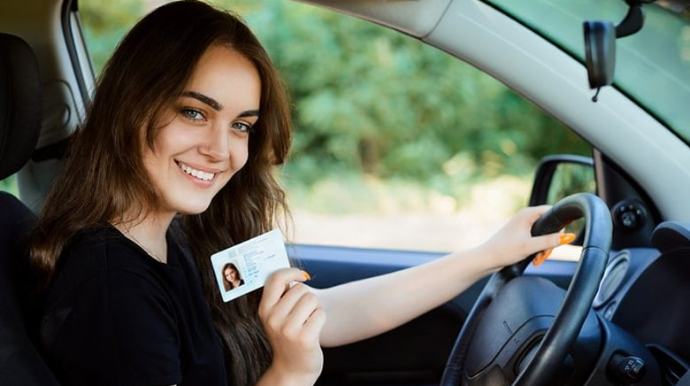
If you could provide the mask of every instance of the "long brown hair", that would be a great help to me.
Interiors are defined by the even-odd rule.
[[[239,52],[255,65],[261,78],[260,117],[254,126],[249,142],[249,157],[246,164],[214,198],[206,211],[198,215],[183,216],[182,221],[189,245],[201,272],[203,289],[210,307],[214,323],[226,349],[231,385],[253,385],[270,364],[271,351],[257,314],[260,291],[224,304],[217,288],[209,257],[215,252],[258,235],[273,228],[278,217],[287,213],[284,193],[273,176],[274,166],[282,164],[287,156],[291,141],[289,106],[285,91],[270,58],[248,27],[236,16],[197,1],[181,1],[162,6],[142,19],[121,42],[102,73],[85,125],[75,132],[65,170],[55,181],[32,237],[32,260],[49,277],[53,273],[63,248],[77,232],[123,220],[125,213],[145,214],[159,205],[158,198],[144,168],[142,158],[143,146],[152,147],[156,131],[156,123],[173,100],[180,95],[195,69],[195,65],[210,46],[220,44]]]

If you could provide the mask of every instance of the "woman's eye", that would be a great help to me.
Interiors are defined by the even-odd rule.
[[[200,111],[195,109],[189,108],[182,108],[180,111],[182,115],[189,119],[189,120],[196,121],[201,121],[205,120],[205,118],[204,114]]]
[[[233,122],[231,126],[236,130],[237,130],[244,133],[248,133],[252,131],[252,125],[242,122]]]

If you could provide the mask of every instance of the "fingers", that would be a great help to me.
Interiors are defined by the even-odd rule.
[[[326,315],[319,306],[319,301],[313,293],[308,293],[301,296],[285,319],[283,328],[286,333],[295,335],[302,334],[305,339],[309,339],[318,338],[320,332],[320,328],[314,329],[320,325],[319,323],[313,323],[312,318],[316,317],[320,318]],[[319,333],[315,335],[315,331]]]
[[[533,243],[532,246],[537,248],[538,252],[533,260],[533,266],[538,266],[552,254],[554,248],[558,246],[568,244],[575,240],[576,235],[571,233],[561,233],[562,231],[546,235],[538,236],[532,238]],[[525,208],[530,210],[524,215],[530,222],[530,226],[531,226],[552,207],[548,205],[535,206],[537,207]]]
[[[288,290],[284,295],[279,302],[274,305],[271,311],[271,319],[282,321],[286,319],[290,316],[294,319],[299,319],[301,325],[305,322],[307,317],[317,308],[319,304],[316,298],[305,285],[297,284]]]
[[[535,267],[538,266],[550,256],[555,246],[564,245],[568,244],[574,241],[576,237],[576,235],[572,233],[557,233],[538,237],[533,238],[539,242],[550,243],[550,244],[557,243],[552,247],[545,247],[543,251],[538,253],[533,260],[533,264]]]
[[[560,239],[561,233],[553,233],[551,234],[545,235],[532,237],[533,242],[532,246],[538,251],[550,249],[554,248],[560,245]]]
[[[305,337],[308,339],[319,341],[321,333],[326,322],[326,312],[322,309],[318,307],[311,315],[307,321],[304,326]]]
[[[575,240],[576,236],[574,233],[554,233],[552,234],[534,237],[535,245],[539,250],[545,250],[554,248],[558,246],[563,245],[569,244]]]
[[[267,282],[260,306],[260,317],[273,353],[271,367],[276,373],[285,375],[293,379],[298,378],[306,381],[299,381],[294,384],[313,384],[323,368],[323,355],[320,344],[320,335],[326,321],[326,315],[316,295],[305,285],[299,282],[306,280],[306,276],[300,270],[288,269],[274,274]]]
[[[549,249],[538,253],[535,257],[532,262],[535,267],[537,267],[550,256],[553,251],[553,249]]]
[[[497,268],[514,263],[534,254],[539,253],[535,263],[538,264],[550,255],[550,250],[560,245],[567,244],[574,240],[575,234],[562,234],[558,232],[546,235],[532,236],[531,230],[535,222],[551,209],[550,205],[522,208],[516,215],[484,244],[487,256],[494,256],[488,262],[494,264],[493,268]]]
[[[278,270],[267,279],[261,301],[259,307],[259,315],[266,315],[281,298],[286,291],[290,288],[291,283],[296,282],[303,282],[307,280],[308,274],[304,271],[294,268]]]
[[[317,296],[305,285],[297,282],[304,282],[308,275],[303,271],[295,269],[287,269],[276,272],[267,281],[259,308],[259,316],[270,335],[278,335],[295,339],[318,342],[319,335],[325,321],[325,313],[321,308]]]

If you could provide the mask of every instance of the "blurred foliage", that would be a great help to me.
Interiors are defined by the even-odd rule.
[[[100,73],[105,63],[129,29],[145,14],[145,0],[129,0],[107,1],[87,0],[89,1],[79,1],[79,11],[83,22],[85,39],[87,40],[89,51],[96,74]]]
[[[554,204],[567,196],[580,192],[596,193],[594,169],[590,166],[574,163],[560,163],[557,167],[553,175],[549,189],[549,196],[546,203]]]
[[[522,174],[531,172],[536,161],[544,155],[556,152],[589,154],[589,148],[573,133],[492,78],[446,54],[404,35],[367,22],[311,7],[285,2],[274,2],[271,7],[263,7],[247,15],[248,20],[274,58],[289,86],[294,100],[296,136],[292,163],[288,168],[301,177],[320,179],[324,170],[353,170],[384,178],[407,177],[428,183],[441,174],[445,178],[480,176],[491,177],[504,173]]]
[[[543,155],[561,152],[590,155],[590,147],[572,132],[494,79],[442,52],[401,34],[367,22],[301,4],[283,1],[224,0],[214,2],[222,8],[231,9],[242,15],[264,43],[289,87],[293,104],[295,137],[291,160],[284,170],[288,185],[310,186],[326,179],[349,181],[354,176],[394,180],[413,180],[445,194],[457,196],[468,182],[481,178],[492,178],[503,174],[526,175],[532,172],[536,163]],[[156,1],[132,0],[113,2],[81,0],[81,10],[90,51],[97,69],[102,68],[104,61],[124,32]]]

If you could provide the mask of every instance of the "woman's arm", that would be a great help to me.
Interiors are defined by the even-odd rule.
[[[359,341],[383,333],[401,325],[450,300],[481,278],[538,251],[549,249],[559,245],[560,239],[558,234],[535,237],[530,236],[531,225],[550,207],[542,206],[524,209],[516,215],[487,242],[476,248],[462,252],[453,253],[428,263],[407,269],[322,290],[313,289],[328,317],[320,337],[321,344],[326,347],[337,346]]]

